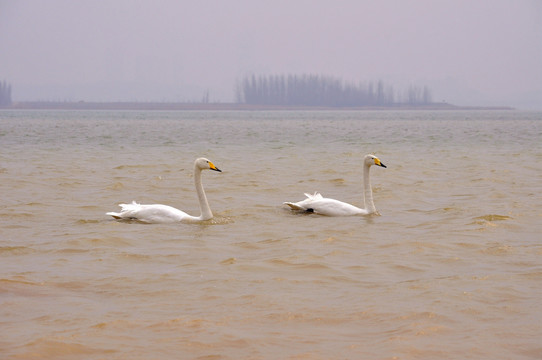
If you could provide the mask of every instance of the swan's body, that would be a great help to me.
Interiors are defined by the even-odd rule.
[[[312,195],[305,193],[306,199],[295,203],[285,202],[284,204],[289,206],[291,209],[305,211],[328,216],[340,216],[367,215],[377,213],[374,203],[373,198],[369,175],[371,165],[375,165],[387,168],[376,156],[370,154],[365,156],[364,161],[363,173],[364,195],[365,208],[359,208],[353,205],[337,200],[329,198],[324,198],[320,193],[316,192]]]
[[[189,222],[197,222],[211,219],[213,216],[206,197],[201,180],[201,171],[207,169],[213,170],[221,172],[212,162],[204,158],[198,158],[194,163],[194,178],[195,186],[198,197],[201,213],[198,217],[190,215],[182,211],[170,206],[161,204],[143,205],[133,202],[129,204],[120,204],[121,210],[119,213],[113,212],[108,212],[107,215],[110,215],[117,219],[130,220],[136,220],[147,223]]]

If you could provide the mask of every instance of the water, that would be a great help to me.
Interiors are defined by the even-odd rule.
[[[0,116],[0,332],[0,358],[107,359],[438,359],[541,359],[542,251],[542,113],[509,111],[451,112],[269,112],[1,111]],[[223,172],[204,172],[203,181],[215,219],[202,224],[148,225],[113,221],[104,212],[117,211],[119,202],[165,203],[199,216],[198,203],[193,189],[192,162],[201,155],[210,158]],[[303,192],[317,192],[362,206],[361,162],[364,154],[374,151],[389,168],[371,168],[375,204],[382,216],[334,218],[292,213],[281,202],[303,200]]]

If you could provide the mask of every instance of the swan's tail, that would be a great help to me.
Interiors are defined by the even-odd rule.
[[[108,212],[105,214],[114,217],[112,218],[118,219],[122,219],[122,218],[120,213],[112,212]]]
[[[297,203],[286,202],[282,203],[288,206],[292,209],[295,210],[304,211],[305,209],[297,204]]]
[[[305,192],[305,196],[308,198],[296,203],[288,202],[284,202],[284,204],[288,206],[292,209],[294,210],[307,211],[311,209],[310,205],[312,201],[315,201],[323,199],[323,197],[320,193],[316,192],[312,195]]]

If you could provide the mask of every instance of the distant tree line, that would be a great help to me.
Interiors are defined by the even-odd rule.
[[[396,91],[393,86],[386,84],[381,80],[375,82],[356,83],[346,82],[331,76],[305,74],[303,75],[291,75],[247,76],[238,83],[236,91],[237,103],[268,105],[309,106],[344,107],[381,106],[395,106],[403,104],[412,105],[423,105],[432,103],[432,95],[430,89],[426,86],[421,87],[412,85],[403,91]]]
[[[0,106],[7,106],[11,105],[12,101],[11,96],[11,84],[9,84],[5,81],[1,82],[0,83]]]

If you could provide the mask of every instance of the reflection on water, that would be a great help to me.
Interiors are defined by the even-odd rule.
[[[0,185],[2,192],[0,239],[0,294],[3,336],[0,340],[0,355],[7,358],[208,358],[225,359],[404,358],[431,359],[459,354],[461,358],[540,358],[541,243],[542,113],[514,112],[340,112],[141,112],[1,111],[0,116]],[[214,218],[201,224],[150,225],[115,221],[104,215],[122,202],[163,203],[197,214],[199,209],[193,186],[192,163],[199,156],[209,157],[223,172],[220,177],[202,177]],[[389,168],[371,173],[375,204],[382,216],[334,218],[292,212],[281,203],[314,192],[358,205],[363,203],[361,172],[363,155],[374,151]]]

